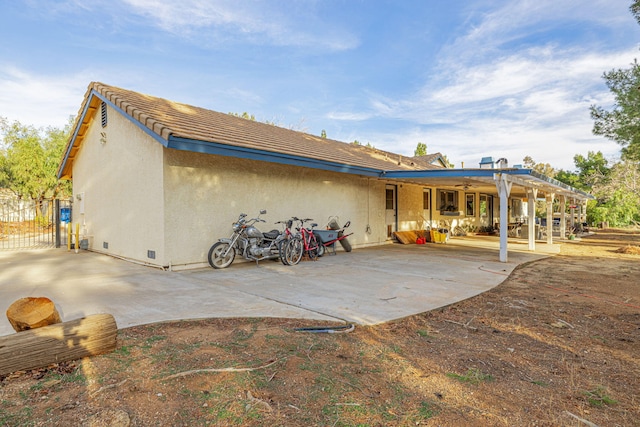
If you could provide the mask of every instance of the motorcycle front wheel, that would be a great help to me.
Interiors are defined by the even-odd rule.
[[[220,269],[228,267],[233,261],[235,257],[235,250],[232,248],[230,248],[230,244],[226,242],[216,242],[210,249],[208,255],[208,261],[211,267],[216,269]]]

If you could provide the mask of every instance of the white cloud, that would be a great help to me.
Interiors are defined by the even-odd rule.
[[[82,73],[60,77],[35,75],[11,66],[0,65],[0,115],[12,121],[16,120],[25,125],[32,125],[38,127],[45,127],[49,126],[62,127],[68,122],[69,116],[77,114],[83,95],[90,80]]]
[[[347,121],[361,121],[366,120],[372,117],[372,114],[364,112],[352,112],[344,111],[346,112],[333,111],[335,112],[330,112],[325,115],[326,118],[330,120]]]
[[[169,2],[162,0],[124,0],[137,13],[150,18],[162,29],[182,37],[188,37],[204,44],[214,41],[239,39],[257,44],[274,44],[280,46],[307,46],[338,51],[352,49],[359,43],[356,37],[346,29],[336,28],[329,22],[320,22],[313,8],[314,2],[285,2],[283,7],[278,7],[272,2],[240,2],[233,0],[185,0],[178,2]]]

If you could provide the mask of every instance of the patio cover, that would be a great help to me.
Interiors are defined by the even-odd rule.
[[[595,199],[592,195],[529,169],[517,168],[479,168],[477,169],[450,169],[428,170],[394,171],[384,171],[380,172],[380,178],[431,186],[439,188],[462,188],[466,190],[471,189],[475,192],[490,194],[498,194],[500,201],[500,261],[507,262],[508,256],[508,219],[507,210],[509,197],[526,198],[534,201],[542,194],[551,202],[556,196],[560,197],[563,218],[561,222],[564,229],[564,210],[565,202],[568,198],[575,204],[583,204],[589,199]],[[534,227],[528,227],[529,250],[535,250],[535,232]],[[529,223],[534,223],[535,205],[529,202],[527,215]],[[547,216],[547,223],[551,225],[553,212],[548,203]],[[547,243],[552,244],[552,233],[548,232],[547,237]]]

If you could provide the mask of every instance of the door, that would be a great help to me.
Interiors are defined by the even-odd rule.
[[[386,185],[385,198],[385,205],[386,207],[385,212],[385,217],[387,232],[387,240],[394,239],[394,232],[397,231],[397,185]]]
[[[427,188],[423,188],[423,210],[421,219],[422,223],[418,225],[418,229],[424,230],[432,226],[431,199],[431,189]]]
[[[480,194],[479,199],[480,227],[493,227],[493,197],[489,195],[485,194]]]

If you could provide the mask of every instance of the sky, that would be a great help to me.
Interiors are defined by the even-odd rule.
[[[325,130],[328,138],[346,142],[355,141],[411,157],[418,143],[426,143],[428,153],[442,152],[456,167],[477,167],[482,157],[507,158],[510,165],[520,164],[525,156],[558,169],[574,170],[573,156],[599,150],[612,161],[620,154],[618,144],[592,134],[591,104],[611,108],[614,100],[602,76],[605,71],[628,67],[639,55],[640,27],[629,12],[630,0],[123,0],[1,0],[0,5],[0,117],[38,127],[62,127],[78,112],[89,83],[95,81],[221,112],[248,113],[263,121],[316,135]]]

